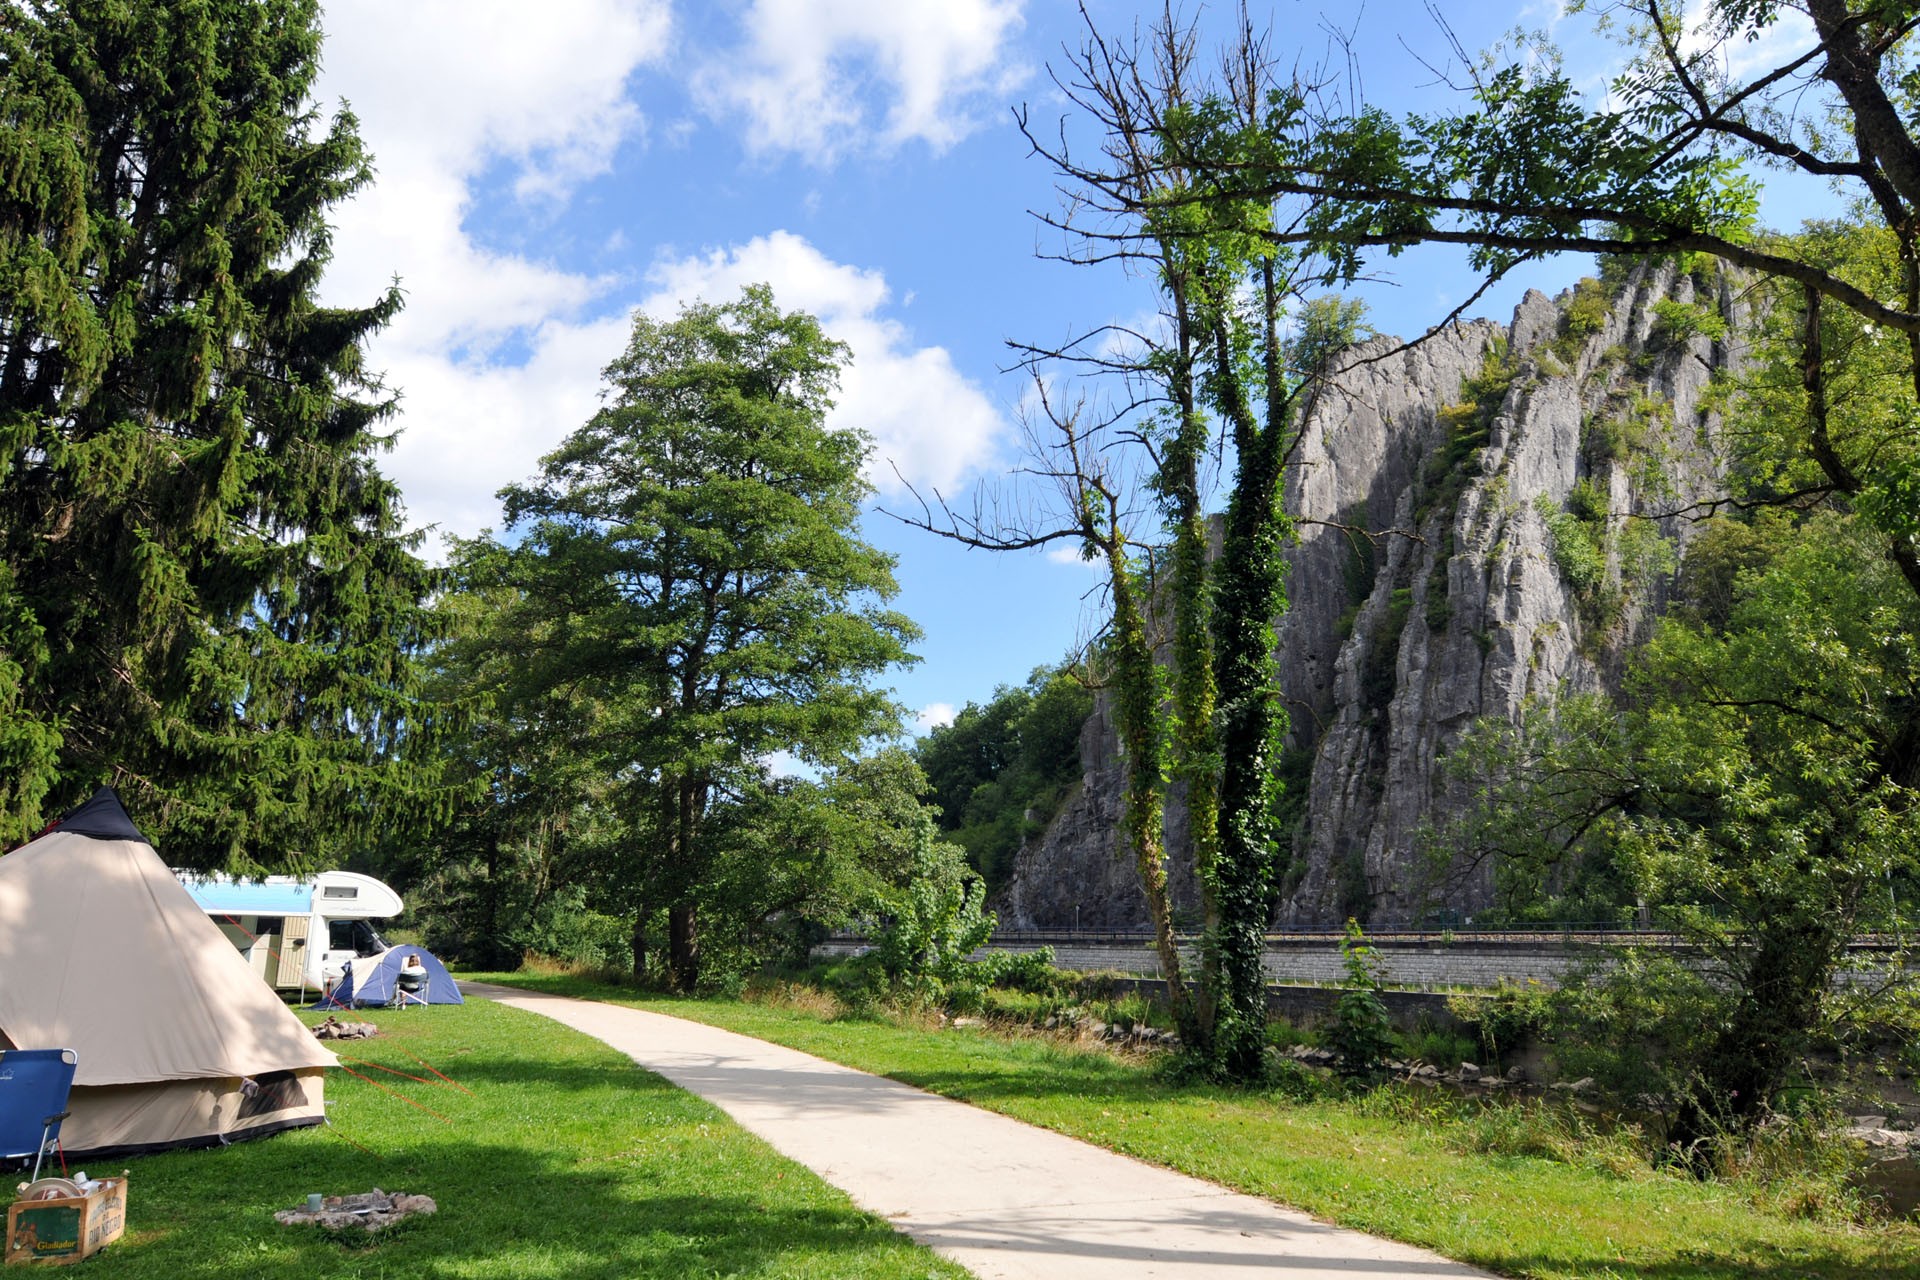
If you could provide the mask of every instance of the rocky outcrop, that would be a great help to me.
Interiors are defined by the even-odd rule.
[[[1081,730],[1080,749],[1083,777],[1042,835],[1021,851],[1009,880],[993,903],[1002,927],[1017,929],[1048,928],[1130,928],[1147,924],[1147,914],[1134,861],[1120,833],[1126,782],[1121,763],[1121,749],[1108,700],[1102,696]],[[1180,842],[1171,859],[1169,890],[1176,912],[1193,919],[1197,909],[1198,893],[1184,835],[1185,809],[1176,795],[1168,805],[1167,827]]]
[[[1464,801],[1440,764],[1461,733],[1479,717],[1515,718],[1528,701],[1617,688],[1625,658],[1664,608],[1679,554],[1696,526],[1681,513],[1719,488],[1709,385],[1737,362],[1738,342],[1716,341],[1675,320],[1677,303],[1724,315],[1737,336],[1745,319],[1725,277],[1663,265],[1640,269],[1606,292],[1594,281],[1555,300],[1529,292],[1506,327],[1485,320],[1452,326],[1412,345],[1378,337],[1345,354],[1337,387],[1312,413],[1284,497],[1300,528],[1280,632],[1281,686],[1292,718],[1288,784],[1297,796],[1293,871],[1276,913],[1283,924],[1333,924],[1350,913],[1376,924],[1404,924],[1439,910],[1468,915],[1487,903],[1491,884],[1479,871],[1437,876],[1419,840],[1423,826]],[[1081,736],[1084,780],[1042,837],[1026,848],[997,904],[1010,927],[1116,927],[1145,924],[1144,906],[1118,832],[1124,782],[1110,719],[1099,707]],[[1177,906],[1190,911],[1195,897],[1176,796],[1167,823]]]

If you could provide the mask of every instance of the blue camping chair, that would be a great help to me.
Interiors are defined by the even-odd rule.
[[[0,1049],[0,1160],[33,1160],[33,1178],[37,1179],[43,1154],[57,1146],[60,1124],[69,1115],[68,1100],[78,1060],[71,1049]]]

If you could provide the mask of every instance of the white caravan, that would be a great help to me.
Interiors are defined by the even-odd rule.
[[[205,912],[248,959],[255,972],[275,988],[327,990],[338,979],[348,960],[385,951],[388,946],[372,923],[401,914],[404,906],[401,897],[382,881],[355,872],[331,871],[306,879],[275,875],[255,882],[176,869],[176,875]]]

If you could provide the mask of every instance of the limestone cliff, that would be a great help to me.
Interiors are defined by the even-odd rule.
[[[1723,275],[1662,265],[1636,270],[1610,288],[1591,281],[1555,300],[1529,292],[1506,327],[1484,320],[1453,326],[1411,346],[1378,337],[1343,355],[1338,387],[1310,418],[1284,499],[1300,526],[1280,635],[1281,688],[1292,718],[1287,783],[1295,794],[1294,869],[1276,913],[1283,924],[1331,924],[1351,913],[1377,924],[1402,924],[1437,907],[1468,914],[1486,903],[1485,879],[1454,879],[1437,888],[1416,845],[1421,823],[1459,803],[1437,761],[1476,717],[1514,717],[1527,699],[1617,688],[1626,652],[1643,640],[1666,600],[1674,563],[1695,526],[1676,513],[1717,490],[1711,382],[1734,367],[1740,345],[1687,318],[1718,314],[1738,336],[1745,320],[1737,292]],[[997,904],[1008,927],[1135,926],[1146,919],[1118,829],[1123,782],[1110,716],[1098,707],[1081,735],[1083,781],[1042,836],[1026,848]],[[1177,795],[1167,823],[1177,905],[1191,911],[1194,896]]]

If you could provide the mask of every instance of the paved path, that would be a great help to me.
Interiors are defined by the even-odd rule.
[[[917,1239],[987,1280],[1134,1280],[1147,1277],[1219,1280],[1278,1275],[1288,1280],[1485,1277],[1485,1273],[1425,1251],[1326,1225],[1302,1214],[1002,1116],[794,1051],[699,1023],[607,1004],[533,994],[482,984],[462,984],[465,991],[554,1019],[603,1041],[651,1071],[718,1105],[733,1119]]]

